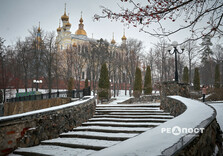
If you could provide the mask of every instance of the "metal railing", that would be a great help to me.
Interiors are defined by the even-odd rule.
[[[90,95],[91,91],[90,92],[90,87],[86,88],[82,89],[84,90],[72,90],[71,92],[69,91],[65,91],[52,93],[40,94],[35,95],[23,96],[7,99],[6,98],[6,102],[14,102],[25,101],[40,100],[54,98],[68,97],[75,98],[83,98],[85,96]]]

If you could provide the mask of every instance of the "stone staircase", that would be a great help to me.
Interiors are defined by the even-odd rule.
[[[166,113],[159,109],[160,105],[159,103],[142,103],[140,104],[103,104],[97,105],[95,114],[93,118],[89,119],[89,121],[82,124],[82,126],[75,128],[71,131],[66,133],[62,133],[59,138],[48,140],[42,141],[40,145],[32,147],[24,148],[19,148],[13,152],[15,153],[9,155],[32,155],[36,156],[43,155],[67,155],[65,156],[74,155],[88,155],[96,152],[103,149],[119,143],[125,140],[140,134],[141,133],[157,126],[168,120],[174,118],[168,113]]]

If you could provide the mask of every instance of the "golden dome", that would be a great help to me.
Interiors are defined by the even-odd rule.
[[[79,29],[74,33],[77,35],[83,35],[87,36],[86,31],[83,29]]]
[[[77,47],[76,43],[74,41],[73,46],[73,47]]]
[[[59,22],[59,27],[57,28],[57,32],[61,31],[60,23],[60,19]]]
[[[64,15],[61,16],[61,20],[64,21],[68,21],[69,19],[69,18],[66,14],[66,4],[65,2]]]
[[[59,26],[57,29],[58,32],[61,31],[61,27]]]
[[[74,33],[77,35],[83,35],[87,36],[87,34],[85,30],[84,31],[84,26],[82,16],[82,11],[81,13],[81,17],[79,21],[80,22],[79,27],[79,29]]]
[[[124,40],[127,40],[126,36],[124,34],[123,37],[120,39]]]
[[[113,34],[113,38],[111,42],[111,44],[115,44],[116,42],[114,39],[114,32]]]
[[[83,22],[82,16],[79,21],[80,23],[84,23]]]
[[[115,44],[117,42],[113,39],[112,38],[111,44]]]
[[[39,26],[37,30],[39,33],[41,29],[40,28],[40,23],[39,21]]]
[[[69,19],[69,18],[66,14],[65,12],[64,15],[61,16],[61,20],[64,21],[68,21]]]
[[[123,31],[123,37],[120,39],[124,40],[128,40],[127,39],[125,35],[125,28]]]
[[[66,26],[71,27],[71,23],[70,25],[69,20],[67,24],[66,22]]]

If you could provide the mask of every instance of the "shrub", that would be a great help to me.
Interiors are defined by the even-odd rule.
[[[195,68],[194,79],[194,83],[193,81],[194,85],[194,89],[195,91],[199,91],[200,89],[200,82],[199,69],[197,68]]]
[[[88,88],[88,79],[86,77],[85,82],[85,88]]]
[[[144,83],[144,93],[145,95],[152,94],[152,88],[151,73],[150,66],[147,66],[145,78]]]
[[[70,78],[68,81],[68,97],[72,97],[73,83],[74,79],[73,81],[73,78]]]
[[[103,64],[101,68],[99,83],[98,85],[99,87],[98,91],[98,95],[100,100],[104,99],[109,100],[110,98],[110,84],[109,80],[108,71],[106,64]]]
[[[189,80],[188,68],[186,67],[184,67],[183,74],[183,82],[187,84],[188,84]]]
[[[216,88],[220,88],[220,73],[219,64],[217,64],[215,68],[215,80],[214,87]]]
[[[142,92],[142,80],[141,71],[137,66],[135,74],[135,80],[134,84],[133,93],[134,97],[138,98],[138,96],[139,98]]]

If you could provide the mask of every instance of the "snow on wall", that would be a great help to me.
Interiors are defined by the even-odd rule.
[[[133,156],[137,155],[144,156],[153,155],[151,156],[160,155],[164,155],[163,152],[168,155],[172,155],[173,154],[191,141],[196,135],[196,134],[185,133],[181,133],[180,132],[178,136],[176,132],[171,130],[176,130],[176,126],[180,128],[185,130],[197,128],[201,128],[205,127],[215,118],[216,114],[214,110],[210,107],[202,102],[186,98],[179,96],[168,96],[171,98],[179,101],[185,104],[188,109],[182,114],[173,119],[166,122],[162,124],[157,127],[147,131],[137,136],[120,143],[111,147],[100,151],[93,154],[93,156],[115,156],[113,155],[120,156]],[[199,129],[199,133],[203,130]]]
[[[84,97],[84,99],[66,104],[39,110],[29,112],[10,116],[0,117],[0,135],[0,151],[0,155],[6,155],[11,152],[18,147],[27,147],[37,145],[43,140],[49,139],[56,138],[62,133],[66,131],[72,130],[74,127],[79,126],[93,116],[96,106],[95,99],[92,95],[88,97]]]
[[[72,106],[78,105],[84,103],[89,100],[93,99],[95,97],[93,96],[85,96],[86,99],[82,100],[75,101],[70,103],[58,106],[56,106],[48,108],[32,111],[19,114],[6,116],[0,117],[0,123],[7,120],[13,120],[19,118],[28,116],[38,114],[47,112],[54,111],[62,109],[69,107],[74,107]],[[89,99],[86,98],[90,97],[89,98]]]

